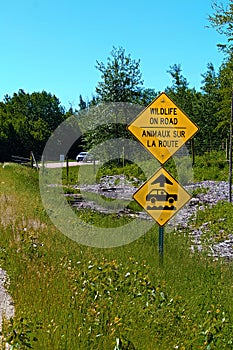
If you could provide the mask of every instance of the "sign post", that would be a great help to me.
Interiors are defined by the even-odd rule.
[[[232,155],[233,151],[232,148],[233,139],[232,141],[233,135],[233,90],[232,92],[231,109],[230,127],[230,134],[229,151],[229,201],[231,204],[232,200]]]
[[[129,124],[127,128],[135,137],[161,164],[161,168],[134,193],[133,197],[159,225],[159,251],[160,261],[163,262],[164,240],[164,226],[171,218],[174,215],[189,201],[191,197],[187,191],[165,170],[164,165],[186,142],[196,134],[198,128],[178,106],[169,98],[165,92],[163,92],[154,100]]]
[[[160,264],[163,265],[164,248],[164,227],[159,227],[159,252]]]

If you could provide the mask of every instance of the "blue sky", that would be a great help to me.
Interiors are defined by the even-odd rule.
[[[216,44],[225,40],[213,29],[207,29],[208,24],[208,15],[212,13],[211,0],[167,0],[163,1],[149,0],[140,1],[136,0],[100,0],[96,1],[66,0],[1,0],[0,23],[0,43],[1,47],[0,64],[0,101],[7,93],[11,96],[21,88],[30,93],[44,90],[56,95],[67,110],[71,105],[75,108],[78,104],[80,94],[86,99],[90,99],[95,92],[96,83],[101,80],[99,71],[95,68],[96,60],[106,62],[113,46],[122,46],[132,58],[141,61],[140,65],[145,87],[161,91],[171,84],[171,79],[167,71],[172,64],[181,64],[183,74],[187,79],[190,87],[200,88],[202,79],[201,74],[205,73],[209,62],[212,62],[217,70],[224,58],[223,54],[219,52]],[[221,0],[224,5],[228,4],[229,0]]]

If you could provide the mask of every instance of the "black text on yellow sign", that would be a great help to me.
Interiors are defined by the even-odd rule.
[[[142,111],[135,119],[135,120],[128,125],[128,130],[144,145],[162,165],[183,146],[189,139],[193,137],[198,130],[198,128],[174,102],[163,92]]]
[[[145,210],[160,226],[164,226],[190,199],[191,197],[187,191],[163,168],[158,171],[147,181],[134,193],[133,197]]]

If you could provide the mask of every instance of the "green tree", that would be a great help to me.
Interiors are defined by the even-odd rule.
[[[207,72],[202,75],[202,84],[201,88],[202,92],[202,97],[200,100],[200,111],[198,119],[198,124],[200,128],[200,132],[199,137],[201,137],[204,149],[206,150],[217,149],[221,146],[219,134],[218,125],[218,119],[217,114],[219,107],[220,98],[219,85],[219,75],[215,71],[213,64],[209,63],[207,66]]]
[[[229,0],[229,4],[224,7],[223,3],[214,2],[213,4],[214,14],[209,16],[210,25],[214,28],[227,39],[226,43],[218,45],[226,55],[225,61],[220,68],[219,77],[220,100],[219,102],[217,115],[219,121],[218,126],[218,130],[222,131],[226,138],[229,133],[231,116],[231,109],[233,89],[233,23],[233,0]]]
[[[172,78],[172,86],[165,89],[166,92],[170,97],[188,116],[195,121],[196,119],[196,113],[198,101],[197,97],[198,95],[195,89],[190,89],[188,86],[189,84],[187,80],[182,74],[181,66],[176,64],[175,63],[172,67],[171,65],[169,72]]]
[[[82,110],[86,109],[88,105],[88,103],[86,103],[83,99],[81,94],[80,93],[79,100],[79,109]]]
[[[186,78],[182,75],[182,71],[181,66],[180,64],[173,64],[175,65],[171,66],[168,72],[171,76],[172,80],[172,86],[167,88],[166,87],[166,91],[169,95],[179,106],[181,108],[188,113],[187,109],[191,108],[190,107],[190,101],[187,100],[188,85],[189,85]]]
[[[126,127],[129,121],[129,117],[132,113],[132,108],[128,108],[127,104],[135,104],[142,103],[142,95],[145,101],[152,94],[151,89],[147,89],[143,90],[142,86],[143,82],[140,70],[140,60],[137,61],[131,58],[131,54],[127,55],[125,51],[122,47],[117,48],[113,47],[110,57],[107,58],[107,64],[97,61],[96,67],[101,73],[101,81],[97,83],[96,94],[91,101],[87,103],[80,99],[78,118],[80,123],[86,123],[87,119],[92,121],[82,138],[83,144],[85,149],[89,149],[109,139],[126,138],[133,137],[127,132]],[[85,114],[91,113],[91,118]],[[83,110],[84,105],[86,105],[86,110]]]
[[[157,92],[153,89],[149,88],[143,88],[141,92],[140,101],[138,103],[145,107],[151,103],[159,94],[161,92]]]
[[[46,142],[51,134],[56,128],[65,118],[64,109],[60,104],[60,102],[56,96],[44,91],[40,92],[35,92],[31,94],[25,92],[21,89],[18,93],[14,93],[12,97],[7,95],[4,100],[0,105],[0,125],[3,126],[0,141],[1,142],[0,147],[4,150],[1,155],[2,160],[10,159],[12,154],[16,154],[24,156],[29,156],[31,150],[37,155],[41,155]]]
[[[97,61],[96,67],[101,73],[101,79],[103,80],[98,83],[96,88],[97,98],[102,101],[107,102],[128,102],[137,103],[139,100],[143,84],[142,75],[140,71],[140,60],[137,61],[132,59],[130,54],[126,56],[125,50],[121,47],[117,48],[113,46],[113,50],[111,52],[111,56],[107,58],[107,64]]]
[[[229,137],[229,125],[231,117],[231,105],[232,101],[233,83],[233,61],[229,59],[229,60],[224,62],[221,66],[219,72],[219,98],[217,106],[218,106],[216,113],[217,118],[218,122],[217,129],[219,131],[220,137],[225,139]]]
[[[229,0],[229,4],[225,7],[222,3],[214,2],[212,5],[214,11],[214,15],[209,15],[209,21],[212,27],[216,29],[220,34],[224,35],[227,39],[227,43],[222,44],[218,44],[219,47],[232,57],[233,47],[233,0]]]
[[[172,78],[172,83],[171,87],[167,87],[165,91],[169,96],[178,106],[178,107],[182,109],[188,117],[200,127],[201,114],[202,94],[196,91],[195,88],[190,89],[189,84],[186,78],[182,74],[182,70],[180,64],[174,64],[168,71]],[[197,140],[195,150],[199,153],[203,152],[203,146],[202,148],[203,141],[202,136],[204,135],[198,132],[195,138]]]

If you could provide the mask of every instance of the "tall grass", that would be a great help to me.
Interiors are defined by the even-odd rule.
[[[222,260],[214,261],[205,254],[191,253],[189,231],[177,232],[165,232],[165,241],[164,264],[161,265],[158,253],[158,228],[155,224],[148,233],[130,244],[116,248],[98,249],[80,245],[61,234],[51,222],[41,203],[38,185],[38,174],[31,169],[9,164],[0,170],[1,221],[0,256],[1,266],[7,270],[10,279],[9,290],[15,303],[16,315],[12,322],[5,321],[3,329],[3,337],[12,345],[12,349],[63,350],[77,349],[146,349],[231,349],[233,345],[233,310],[232,303],[233,293],[232,264]],[[86,212],[86,221],[89,214],[93,224],[106,226],[106,217],[96,214]],[[123,225],[125,218],[109,219],[118,221],[118,225]],[[206,216],[199,221],[208,220],[210,213],[206,212]],[[228,206],[227,211],[232,212],[232,207]]]

